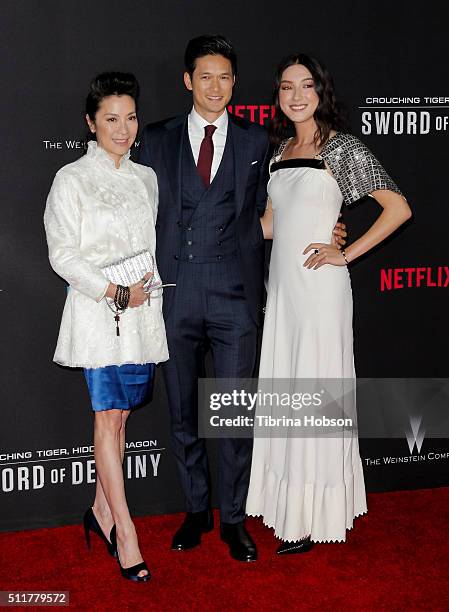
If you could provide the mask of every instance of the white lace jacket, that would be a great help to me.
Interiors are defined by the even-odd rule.
[[[90,142],[87,154],[78,160],[61,168],[56,175],[48,197],[44,217],[50,262],[55,272],[69,283],[54,360],[64,366],[93,368],[130,363],[157,363],[169,359],[162,310],[162,298],[152,298],[151,304],[126,310],[120,318],[120,337],[116,336],[114,317],[104,297],[109,282],[100,268],[108,264],[146,249],[155,254],[155,226],[158,202],[158,191],[156,175],[152,169],[132,162],[127,154],[117,169],[107,153],[94,142]]]

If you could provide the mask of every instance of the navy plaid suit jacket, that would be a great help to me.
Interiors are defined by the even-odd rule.
[[[263,127],[234,116],[230,114],[228,127],[232,132],[234,155],[236,209],[236,224],[238,259],[248,307],[254,321],[259,325],[262,315],[263,286],[264,240],[259,218],[265,211],[267,199],[268,166],[271,154],[267,132]],[[165,283],[176,283],[179,263],[174,256],[179,252],[181,241],[181,164],[183,144],[188,114],[149,125],[144,128],[140,142],[139,163],[152,167],[156,172],[159,190],[159,206],[156,226],[157,238],[156,258],[161,277]],[[164,295],[164,313],[168,314],[173,300],[173,292],[167,291]]]

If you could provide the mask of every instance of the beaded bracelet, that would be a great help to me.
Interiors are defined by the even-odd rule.
[[[130,296],[130,291],[129,287],[126,287],[121,285],[117,285],[117,287],[114,299],[114,303],[117,309],[124,311],[128,307]]]
[[[130,297],[130,288],[122,285],[117,285],[114,300],[115,312],[109,304],[108,305],[114,314],[114,319],[116,323],[116,335],[120,336],[119,324],[120,318],[120,314],[124,312],[127,308],[129,303]]]

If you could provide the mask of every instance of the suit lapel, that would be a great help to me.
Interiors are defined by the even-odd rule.
[[[181,169],[183,142],[186,128],[187,116],[182,116],[166,124],[166,128],[167,132],[164,139],[164,158],[168,172],[167,176],[178,211],[181,212]]]
[[[248,129],[244,126],[238,124],[234,121],[233,116],[229,113],[229,124],[228,129],[232,129],[232,141],[234,152],[234,167],[236,194],[236,216],[239,216],[244,203],[246,187],[253,150],[252,142],[248,135]]]

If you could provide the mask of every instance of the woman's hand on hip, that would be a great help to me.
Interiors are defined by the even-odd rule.
[[[316,243],[310,243],[303,252],[304,255],[310,252],[311,253],[304,263],[303,266],[310,269],[317,269],[326,264],[338,266],[345,266],[346,262],[342,253],[337,246],[332,244]]]

